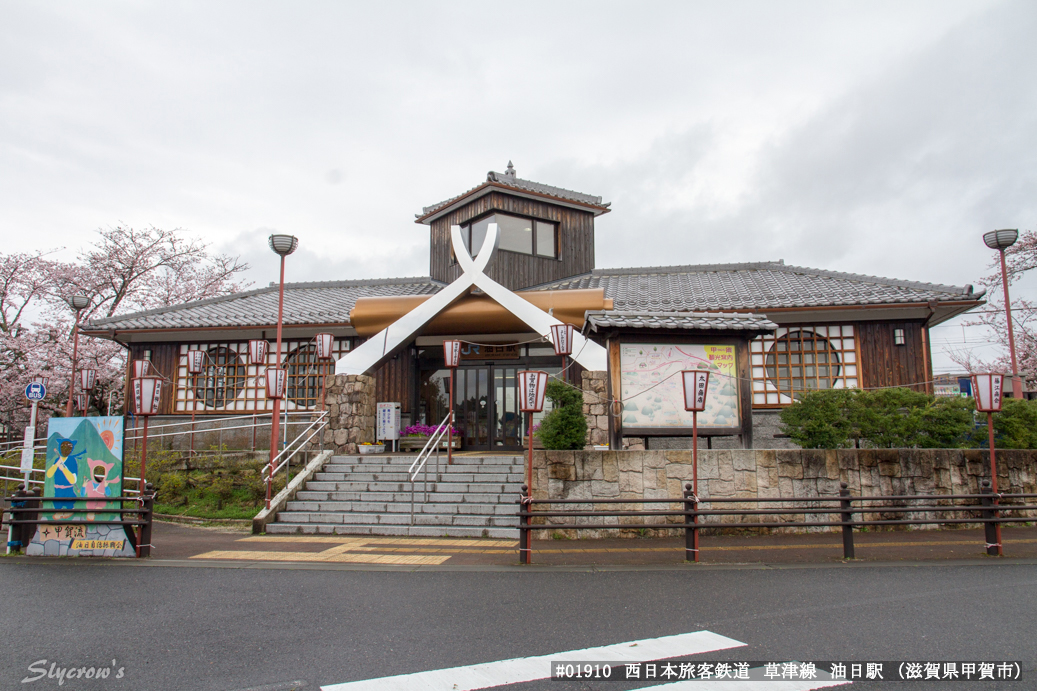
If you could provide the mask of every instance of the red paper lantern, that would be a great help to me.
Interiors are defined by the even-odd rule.
[[[1002,407],[1002,396],[1004,375],[999,373],[985,373],[983,374],[973,374],[972,380],[973,393],[977,411],[982,412],[999,412]]]
[[[94,369],[84,369],[80,371],[81,381],[81,388],[85,391],[90,391],[95,387],[97,371]]]
[[[460,360],[461,341],[457,340],[447,340],[443,342],[445,366],[449,368],[455,368],[459,366]]]
[[[157,376],[142,376],[132,380],[134,403],[136,414],[146,416],[158,413],[164,384],[164,380]]]
[[[206,352],[201,350],[191,350],[187,352],[187,365],[188,373],[194,375],[201,374],[204,368]]]
[[[133,361],[133,379],[149,376],[150,366],[151,364],[149,360],[138,359]]]
[[[249,363],[254,365],[265,364],[267,360],[267,355],[269,348],[269,342],[261,339],[249,340]]]
[[[554,349],[557,356],[569,356],[572,352],[572,347],[574,328],[572,324],[557,324],[551,326],[552,338]]]
[[[330,359],[333,357],[334,337],[331,333],[319,333],[315,336],[317,347],[317,355],[318,359]]]
[[[266,370],[266,397],[269,399],[280,399],[284,397],[287,374],[286,369],[277,367],[271,367]]]
[[[682,371],[685,405],[686,411],[701,412],[705,409],[708,386],[710,374],[708,370],[686,370]]]
[[[521,412],[538,412],[543,411],[548,375],[545,371],[524,371],[518,371],[519,407]]]

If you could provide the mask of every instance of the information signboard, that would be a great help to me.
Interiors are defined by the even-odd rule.
[[[377,402],[376,419],[376,440],[397,440],[400,438],[401,416],[401,404],[398,402]]]

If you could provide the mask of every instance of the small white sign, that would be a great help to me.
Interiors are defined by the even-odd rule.
[[[31,471],[33,466],[34,451],[33,450],[35,440],[34,437],[34,428],[31,426],[26,426],[24,432],[24,437],[20,468],[22,473],[27,473]]]
[[[376,440],[397,440],[400,438],[401,416],[401,404],[398,402],[382,402],[377,403],[376,420]]]

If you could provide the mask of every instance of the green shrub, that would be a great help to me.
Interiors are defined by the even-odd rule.
[[[998,448],[1015,449],[1037,449],[1037,401],[1004,399],[1001,412],[994,414],[995,443]],[[973,434],[974,445],[986,447],[988,443],[988,435],[985,414],[978,414],[977,419],[978,424]]]
[[[806,393],[797,401],[781,410],[780,419],[784,430],[793,442],[803,448],[844,448],[853,444],[849,443],[859,436],[850,411],[854,406],[854,400],[858,392],[851,390],[832,389]]]
[[[587,431],[586,420],[583,415],[583,393],[554,379],[547,384],[546,396],[552,403],[552,409],[543,419],[537,434],[546,449],[557,450],[572,450],[583,449],[586,443]]]

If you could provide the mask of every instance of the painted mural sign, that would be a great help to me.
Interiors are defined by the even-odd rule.
[[[729,428],[737,429],[741,426],[736,373],[735,345],[719,345],[651,343],[646,344],[622,344],[620,348],[621,380],[623,404],[622,423],[625,430],[635,430],[639,428],[692,428],[692,413],[685,410],[681,370],[704,369],[710,372],[706,409],[697,415],[699,427]]]
[[[120,514],[111,511],[120,508],[120,503],[105,499],[122,496],[123,474],[123,417],[50,418],[48,426],[44,495],[56,500],[43,502],[41,518],[49,522],[39,526],[25,553],[33,555],[68,556],[134,556],[134,550],[123,526],[108,522],[119,520]],[[65,523],[72,520],[90,522],[86,525]],[[72,512],[72,508],[86,508],[87,512]]]

